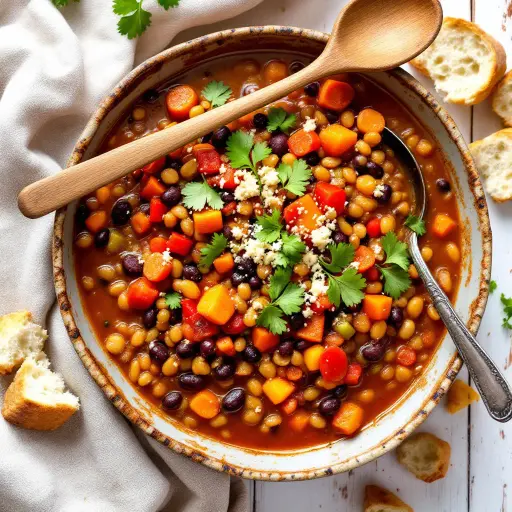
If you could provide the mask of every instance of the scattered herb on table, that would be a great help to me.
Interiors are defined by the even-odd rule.
[[[497,284],[495,280],[491,280],[489,284],[489,292],[492,294],[497,288]]]
[[[502,326],[508,329],[512,329],[512,324],[510,321],[512,318],[512,298],[508,298],[502,293],[500,298],[502,303],[504,316]]]

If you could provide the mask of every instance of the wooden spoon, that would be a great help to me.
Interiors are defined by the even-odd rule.
[[[125,175],[205,134],[242,116],[267,105],[306,85],[323,77],[344,72],[371,72],[393,68],[415,57],[430,45],[440,30],[442,19],[442,11],[438,0],[352,0],[339,14],[325,49],[317,59],[300,71],[276,83],[182,123],[117,148],[25,187],[18,196],[18,205],[24,215],[31,218],[37,218],[57,209],[82,196]]]

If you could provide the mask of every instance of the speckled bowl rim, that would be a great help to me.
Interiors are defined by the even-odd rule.
[[[64,323],[75,349],[84,365],[112,403],[135,425],[142,429],[148,435],[176,451],[213,469],[248,478],[264,480],[295,481],[315,478],[351,470],[381,456],[398,445],[422,423],[447,391],[462,366],[462,360],[458,355],[454,355],[444,374],[438,380],[434,392],[411,417],[406,424],[376,446],[349,460],[323,468],[317,468],[296,473],[256,471],[249,468],[231,465],[226,461],[172,439],[147,422],[127,401],[120,390],[88,349],[75,322],[67,292],[64,271],[63,230],[66,208],[56,211],[52,252],[55,288],[58,302]],[[87,124],[68,162],[68,167],[80,162],[85,151],[106,115],[120,100],[133,82],[157,69],[164,62],[188,54],[209,44],[233,39],[237,40],[256,33],[260,36],[287,37],[293,36],[308,41],[325,44],[329,35],[313,30],[282,26],[260,26],[240,28],[213,33],[173,47],[145,61],[126,76],[102,102]],[[453,120],[430,93],[413,77],[402,69],[394,69],[388,73],[421,98],[424,104],[437,115],[460,153],[467,175],[468,183],[474,198],[473,206],[477,212],[482,239],[482,257],[479,281],[479,293],[472,305],[468,326],[473,333],[477,332],[487,301],[491,267],[491,231],[486,201],[481,183],[467,146]],[[240,447],[241,451],[259,451]]]

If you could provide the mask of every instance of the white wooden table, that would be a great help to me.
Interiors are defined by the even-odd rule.
[[[502,425],[489,419],[481,402],[451,417],[440,404],[420,429],[434,433],[452,445],[451,467],[445,479],[428,485],[416,479],[396,462],[394,453],[390,453],[356,470],[347,473],[306,482],[282,483],[246,482],[251,492],[252,512],[294,511],[355,512],[362,510],[362,497],[365,484],[376,483],[394,491],[418,512],[512,512],[512,424]],[[490,297],[478,338],[512,382],[512,334],[501,327],[500,292],[512,297],[512,265],[511,252],[512,204],[497,205],[488,199],[493,234],[493,278],[498,282],[498,290]],[[178,43],[206,33],[228,28],[252,25],[279,24],[310,28],[329,32],[336,16],[345,0],[265,0],[258,7],[236,18],[217,24],[187,31],[181,34]],[[508,68],[512,68],[512,18],[506,15],[507,9],[512,11],[512,0],[442,0],[445,16],[460,17],[474,21],[503,44],[508,54]],[[493,114],[490,105],[486,102],[473,108],[445,105],[457,123],[467,142],[481,138],[501,128],[500,120]],[[433,88],[431,81],[414,73],[432,92]],[[465,368],[458,377],[468,379]]]

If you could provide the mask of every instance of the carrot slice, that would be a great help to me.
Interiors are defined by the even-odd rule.
[[[359,273],[362,273],[374,266],[375,262],[375,254],[371,249],[366,246],[359,246],[355,253],[354,261],[360,264],[357,267]]]
[[[440,238],[444,238],[454,230],[457,226],[455,221],[449,216],[445,214],[437,214],[434,220],[432,230],[435,235]]]
[[[278,335],[272,333],[264,327],[254,327],[252,331],[252,341],[254,346],[261,352],[267,352],[271,350],[278,345],[280,338]]]
[[[153,282],[157,282],[162,281],[167,278],[170,274],[173,266],[172,262],[165,258],[163,254],[159,252],[153,252],[145,259],[143,267],[143,275],[149,280]]]
[[[357,141],[357,135],[354,131],[337,124],[328,126],[320,132],[320,139],[322,147],[327,155],[335,157],[341,156],[344,153],[353,147]]]
[[[164,193],[166,189],[164,185],[154,176],[150,176],[143,186],[141,181],[141,189],[140,196],[145,199],[149,200],[154,197],[160,197]]]
[[[357,126],[360,131],[364,133],[375,132],[383,132],[385,125],[385,120],[381,113],[371,108],[367,108],[358,113],[357,120]]]
[[[224,336],[226,337],[219,338],[216,342],[217,351],[222,355],[223,354],[229,356],[236,356],[236,351],[231,336]]]
[[[348,83],[337,81],[338,80],[327,79],[320,88],[317,100],[317,104],[322,107],[328,109],[340,112],[346,108],[352,101],[355,95],[354,89]]]
[[[104,210],[94,211],[86,220],[85,223],[88,230],[94,233],[106,227],[108,219],[107,214]]]
[[[308,425],[309,421],[310,414],[303,410],[299,410],[290,418],[289,423],[290,428],[296,432],[303,432]]]
[[[288,140],[288,145],[290,152],[294,154],[295,156],[300,157],[305,155],[320,148],[321,144],[319,136],[314,131],[310,132],[306,132],[301,129],[293,133]]]
[[[232,270],[234,266],[234,261],[233,257],[231,253],[225,253],[214,260],[213,264],[216,271],[222,274],[228,272]]]
[[[366,315],[372,320],[376,321],[385,320],[389,317],[391,309],[392,303],[392,298],[384,295],[373,295],[367,294],[363,300],[363,310]]]
[[[203,234],[208,234],[216,232],[221,230],[223,226],[222,214],[220,210],[208,210],[203,212],[195,212],[193,215],[194,222],[194,226],[197,232]]]
[[[351,435],[361,427],[364,414],[364,410],[358,405],[352,402],[344,402],[335,416],[332,423],[334,428],[343,434],[347,435]]]
[[[402,346],[398,349],[396,358],[398,363],[404,366],[411,366],[415,363],[417,358],[416,353],[412,348],[406,346]]]
[[[199,97],[193,88],[188,85],[179,85],[169,90],[166,97],[166,105],[169,113],[172,118],[178,121],[188,119],[191,108],[198,104],[199,104]]]
[[[190,408],[199,416],[206,419],[211,419],[219,413],[220,409],[220,401],[216,395],[209,390],[202,390],[197,393],[190,401]]]
[[[148,232],[151,228],[151,222],[148,216],[140,211],[135,213],[130,220],[133,229],[138,235],[142,235]]]
[[[167,240],[164,238],[160,236],[151,239],[149,244],[151,252],[157,252],[162,253],[166,250],[167,246]]]

